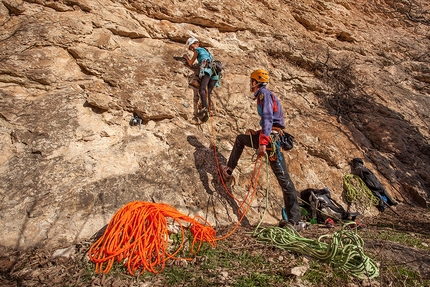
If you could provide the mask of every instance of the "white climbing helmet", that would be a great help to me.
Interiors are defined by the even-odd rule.
[[[187,48],[189,49],[189,47],[193,44],[197,42],[199,42],[198,39],[192,37],[188,39],[186,43]]]

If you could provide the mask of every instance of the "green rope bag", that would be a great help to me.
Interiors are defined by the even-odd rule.
[[[258,242],[265,243],[281,249],[305,255],[308,255],[319,260],[328,262],[332,266],[336,268],[340,268],[348,272],[354,276],[361,279],[371,279],[379,276],[379,270],[376,262],[364,254],[364,242],[360,236],[350,228],[350,225],[356,225],[355,221],[344,225],[340,231],[336,231],[333,235],[322,235],[316,240],[302,237],[294,228],[288,225],[286,228],[274,227],[262,228],[253,234]]]
[[[366,202],[364,201],[370,202],[369,205],[373,205],[377,206],[379,203],[379,198],[375,197],[371,191],[360,177],[356,175],[352,174],[348,174],[343,176],[343,186],[346,193],[346,199],[350,204],[357,200],[361,202]]]

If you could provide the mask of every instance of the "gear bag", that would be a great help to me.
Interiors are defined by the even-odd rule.
[[[323,223],[328,217],[336,221],[341,220],[354,220],[360,213],[356,212],[352,213],[347,212],[344,208],[333,199],[331,198],[329,188],[321,189],[314,189],[310,188],[302,191],[300,195],[303,204],[305,209],[311,214],[312,218],[316,218],[318,222]]]
[[[294,136],[284,131],[283,130],[281,137],[280,135],[281,148],[286,151],[291,150],[294,146]]]
[[[223,68],[222,69],[222,65],[221,61],[218,60],[214,60],[212,66],[212,67],[216,74],[220,74],[221,73]]]
[[[141,127],[141,125],[143,121],[142,120],[137,114],[134,114],[132,118],[131,118],[129,123],[131,126],[135,126],[139,125],[139,130]]]

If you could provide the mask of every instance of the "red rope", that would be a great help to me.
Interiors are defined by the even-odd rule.
[[[221,237],[214,239],[217,241],[225,239],[233,234],[237,230],[246,214],[247,213],[256,194],[258,181],[263,161],[261,157],[258,157],[254,165],[254,169],[247,194],[242,202],[235,198],[228,188],[223,178],[221,170],[217,153],[217,148],[216,144],[214,126],[212,121],[212,117],[210,117],[211,128],[212,136],[212,144],[214,151],[214,155],[217,166],[218,173],[220,177],[223,186],[225,190],[235,201],[239,206],[239,211],[240,217],[238,221],[231,231],[225,235]],[[244,204],[248,203],[247,205],[244,210]],[[249,197],[249,203],[246,202]],[[258,165],[259,160],[260,164]]]

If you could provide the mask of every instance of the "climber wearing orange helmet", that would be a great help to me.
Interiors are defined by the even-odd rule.
[[[189,38],[186,43],[188,49],[194,52],[192,57],[190,60],[186,54],[184,57],[187,62],[189,66],[192,66],[197,58],[198,63],[200,66],[200,75],[199,73],[200,82],[199,93],[202,104],[202,108],[197,114],[203,121],[207,121],[208,117],[209,109],[211,102],[210,96],[213,89],[218,83],[219,75],[215,75],[212,68],[212,63],[213,59],[212,56],[208,50],[200,46],[199,41],[195,38]],[[206,88],[207,90],[207,98],[206,95]]]
[[[253,71],[250,77],[250,91],[252,92],[257,103],[257,112],[261,118],[260,122],[261,130],[257,131],[247,129],[246,134],[239,134],[236,138],[233,148],[228,161],[227,166],[221,165],[221,171],[223,179],[227,181],[232,177],[232,172],[236,167],[245,146],[257,148],[257,153],[260,157],[270,153],[269,160],[271,168],[275,175],[282,189],[285,207],[283,209],[287,218],[283,217],[286,221],[282,220],[280,225],[291,224],[296,230],[300,230],[302,226],[300,223],[300,212],[296,189],[290,178],[285,160],[281,150],[279,142],[272,142],[277,136],[272,136],[281,130],[285,127],[282,107],[278,98],[266,87],[269,82],[269,73],[263,69]]]

